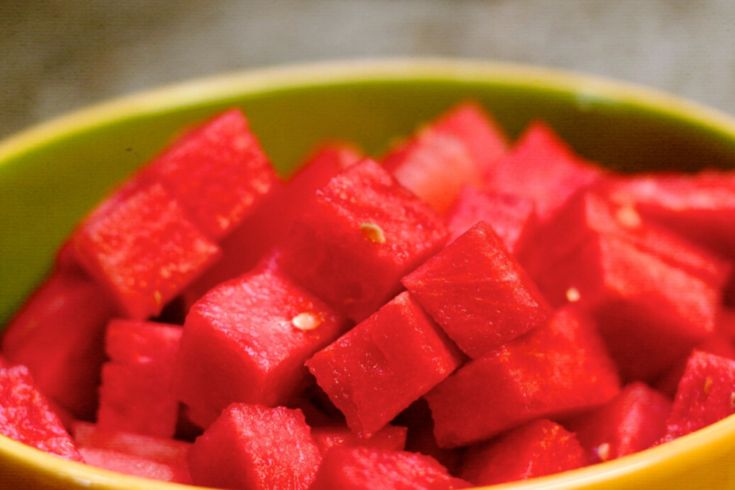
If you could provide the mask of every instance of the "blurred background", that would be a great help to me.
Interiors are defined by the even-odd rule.
[[[400,56],[428,56],[467,57],[538,64],[588,72],[655,86],[735,114],[735,0],[256,0],[234,1],[195,0],[185,1],[102,0],[0,0],[0,137],[47,118],[101,100],[166,83],[228,71],[288,63],[329,59]]]

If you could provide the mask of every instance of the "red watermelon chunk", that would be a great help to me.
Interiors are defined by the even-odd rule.
[[[571,419],[565,425],[575,432],[579,440],[586,449],[591,462],[597,462],[611,460],[646,449],[654,445],[664,434],[666,427],[666,421],[671,409],[671,402],[662,394],[642,383],[637,382],[626,386],[618,396],[607,404],[590,412]]]
[[[505,152],[506,146],[505,136],[479,105],[471,103],[465,103],[454,108],[433,123],[423,128],[411,139],[396,148],[383,158],[383,163],[402,185],[414,193],[442,215],[451,207],[462,187],[468,184],[481,185],[483,175],[498,158]]]
[[[331,143],[319,148],[316,152],[312,154],[293,176],[286,183],[276,182],[269,193],[251,215],[245,218],[232,234],[224,239],[221,244],[223,252],[222,259],[204,273],[185,293],[188,308],[206,292],[222,282],[250,271],[278,243],[286,239],[295,219],[301,212],[306,202],[313,198],[316,190],[327,184],[330,179],[349,166],[361,159],[360,153],[347,143]]]
[[[401,451],[394,451],[371,448],[354,448],[341,447],[330,450],[324,457],[311,490],[332,490],[336,489],[347,490],[450,490],[470,487],[469,483],[451,476],[444,467],[429,456]]]
[[[461,473],[462,478],[476,485],[490,485],[533,478],[558,473],[587,465],[585,452],[574,434],[569,432],[559,425],[549,420],[541,419],[512,430],[498,439],[485,444],[469,448],[465,455],[464,464]]]
[[[601,169],[587,162],[577,155],[545,124],[537,121],[529,127],[514,146],[493,167],[487,177],[486,186],[488,190],[510,194],[531,200],[534,204],[538,216],[541,222],[546,222],[557,212],[576,191],[589,185],[599,179],[602,174]]]
[[[465,187],[460,193],[456,203],[449,215],[450,240],[454,240],[480,221],[488,223],[500,238],[508,250],[515,255],[531,237],[536,226],[537,220],[532,201],[516,196],[482,191],[472,187]]]
[[[346,426],[336,426],[314,427],[311,433],[314,441],[319,449],[321,454],[325,455],[327,451],[334,447],[367,447],[380,449],[400,451],[405,448],[407,429],[404,427],[388,425],[368,438],[362,438],[354,434]]]
[[[296,285],[274,267],[264,267],[258,270],[222,284],[208,293],[192,307],[187,317],[177,361],[175,386],[179,399],[190,407],[193,421],[205,427],[231,402],[242,402],[275,405],[286,402],[303,383],[307,374],[304,363],[311,355],[335,339],[341,333],[344,321],[322,302]]]
[[[94,216],[83,224],[74,237],[74,244],[78,259],[85,269],[111,292],[130,318],[143,319],[160,313],[164,305],[181,291],[204,270],[219,257],[220,251],[218,246],[210,241],[195,228],[184,215],[179,206],[160,185],[156,184],[137,191],[108,211]]]
[[[546,301],[518,263],[508,251],[488,224],[480,222],[402,280],[404,285],[422,306],[467,355],[473,358],[480,357],[501,345],[545,323],[552,314]]]
[[[0,434],[38,449],[72,460],[81,461],[81,457],[73,441],[48,403],[36,387],[27,368],[22,366],[7,368],[0,368]]]
[[[230,233],[255,207],[268,192],[278,179],[243,114],[239,110],[233,109],[219,115],[182,136],[152,162],[145,171],[152,179],[161,183],[179,203],[194,223],[211,238],[218,239]]]
[[[694,351],[688,361],[685,371],[678,388],[671,413],[666,424],[667,429],[665,440],[670,440],[690,433],[720,420],[735,413],[735,360],[725,358],[700,351]]]
[[[459,360],[451,345],[408,293],[404,292],[309,360],[307,365],[319,385],[345,416],[350,429],[361,436],[368,437],[377,432],[399,413],[449,375],[459,364]]]
[[[540,288],[553,304],[576,303],[593,312],[610,353],[627,379],[653,380],[713,331],[719,306],[719,290],[716,286],[657,256],[643,251],[628,240],[608,235],[597,235],[568,257],[549,268],[537,280]]]
[[[322,459],[300,411],[283,408],[268,408],[256,405],[231,404],[194,444],[189,454],[190,473],[195,484],[209,486],[255,490],[275,489],[290,490],[309,489]]]
[[[137,456],[112,450],[95,448],[81,447],[80,452],[86,464],[100,468],[125,474],[150,479],[180,483],[192,483],[185,468],[178,467]]]
[[[553,417],[599,406],[611,400],[619,391],[618,377],[593,324],[573,308],[564,308],[557,311],[548,324],[467,364],[429,393],[427,397],[435,423],[435,434],[440,447],[454,447],[484,440],[503,431],[540,417]]]
[[[351,166],[318,191],[312,205],[296,223],[283,247],[283,262],[287,272],[298,282],[338,310],[356,321],[364,319],[400,290],[400,278],[443,245],[447,236],[447,231],[441,219],[429,208],[401,186],[383,169],[370,159]]]
[[[130,432],[170,438],[175,433],[179,407],[173,392],[173,364],[181,336],[182,328],[158,323],[120,320],[113,320],[107,325],[106,350],[110,360],[103,366],[98,415],[98,423],[101,429]]]
[[[35,383],[45,395],[78,417],[91,417],[94,413],[97,401],[96,390],[99,380],[100,367],[104,359],[104,331],[107,321],[114,313],[114,304],[94,282],[76,268],[59,267],[55,270],[7,325],[3,338],[3,353],[10,362],[27,366],[33,375]]]

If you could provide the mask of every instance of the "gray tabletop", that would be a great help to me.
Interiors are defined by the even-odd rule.
[[[735,114],[735,0],[342,0],[162,1],[0,0],[0,136],[48,118],[107,98],[174,81],[238,69],[313,60],[395,56],[434,55],[522,62],[579,70],[655,86]]]

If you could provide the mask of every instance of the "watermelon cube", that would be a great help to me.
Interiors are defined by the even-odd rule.
[[[187,309],[206,292],[221,283],[250,271],[278,243],[284,240],[288,234],[295,218],[300,214],[304,206],[314,195],[317,189],[323,186],[333,177],[350,165],[360,160],[360,153],[349,145],[342,143],[331,143],[317,149],[286,183],[275,182],[269,194],[263,198],[255,210],[228,236],[220,243],[223,251],[222,259],[212,266],[190,287],[184,293]]]
[[[441,219],[429,208],[401,186],[378,164],[369,159],[349,167],[317,192],[312,204],[296,223],[283,247],[283,263],[286,270],[294,279],[336,309],[356,321],[363,320],[400,290],[400,278],[442,246],[447,238],[447,231]]]
[[[347,424],[352,431],[363,437],[368,437],[377,432],[404,409],[449,375],[458,366],[460,361],[451,345],[408,293],[403,292],[361,323],[307,361],[307,366],[316,379],[318,384],[346,417]]]
[[[506,150],[506,139],[499,128],[478,104],[464,103],[453,108],[436,121],[423,128],[412,138],[393,150],[383,158],[383,163],[402,185],[414,193],[441,214],[445,213],[452,205],[462,187],[468,184],[481,186],[483,175]]]
[[[404,427],[388,425],[368,438],[363,438],[359,437],[353,433],[345,426],[333,426],[313,427],[311,433],[314,441],[323,457],[332,447],[367,447],[380,449],[400,451],[405,448],[407,429]]]
[[[357,448],[340,447],[330,450],[324,458],[310,490],[362,490],[366,489],[377,490],[445,490],[467,488],[472,485],[460,479],[451,476],[448,471],[431,457],[414,453],[361,447]]]
[[[179,138],[143,170],[148,177],[161,183],[183,208],[193,223],[210,238],[219,239],[232,232],[269,192],[277,179],[272,167],[241,111],[232,109],[217,116]]]
[[[590,185],[601,177],[602,171],[575,154],[549,126],[537,121],[529,126],[519,140],[492,168],[487,177],[485,189],[510,194],[531,200],[534,204],[540,222],[547,222],[566,202],[575,192]]]
[[[134,455],[107,449],[81,447],[79,451],[85,463],[92,466],[129,475],[162,481],[166,481],[186,484],[192,482],[185,467],[178,467]]]
[[[103,365],[98,418],[99,427],[106,430],[123,431],[162,437],[170,437],[174,435],[179,410],[178,403],[173,393],[173,364],[182,334],[181,327],[151,322],[113,320],[108,325],[106,339],[106,352],[111,360]]]
[[[73,441],[48,403],[36,387],[27,368],[22,365],[9,368],[0,368],[0,434],[38,449],[72,460],[81,461],[82,459]]]
[[[510,431],[498,439],[482,445],[470,447],[465,454],[464,464],[461,473],[462,478],[477,485],[490,485],[513,481],[522,480],[553,474],[585,466],[587,462],[585,452],[576,437],[561,426],[547,419],[540,419]]]
[[[684,374],[679,384],[671,413],[666,424],[666,432],[665,441],[677,438],[714,423],[730,415],[735,413],[735,360],[724,358],[716,355],[698,351],[694,351],[688,360]]]
[[[533,235],[537,220],[533,204],[530,200],[513,195],[488,192],[482,191],[472,187],[465,187],[460,193],[454,206],[448,216],[451,241],[463,234],[478,222],[483,221],[489,224],[501,239],[507,249],[515,255]]]
[[[481,358],[471,361],[430,392],[427,396],[435,424],[434,429],[437,441],[441,447],[454,447],[484,440],[503,431],[540,417],[554,417],[596,407],[608,402],[620,392],[618,376],[593,323],[575,309],[568,307],[557,311],[547,325],[501,347]]]
[[[74,246],[78,260],[89,273],[110,291],[128,316],[133,319],[143,319],[160,313],[164,305],[179,293],[204,270],[218,258],[220,253],[219,247],[202,234],[186,217],[180,207],[160,185],[156,184],[137,190],[113,208],[103,213],[97,213],[77,230],[74,239]]]
[[[642,383],[637,382],[627,385],[618,396],[602,407],[569,420],[565,425],[576,433],[577,437],[585,448],[591,462],[597,462],[611,460],[646,449],[654,445],[664,435],[667,419],[671,409],[671,401],[662,394]]]
[[[180,401],[189,406],[193,421],[204,427],[217,417],[222,409],[233,402],[257,403],[272,406],[286,402],[305,381],[307,372],[303,364],[311,355],[338,337],[344,325],[343,320],[322,302],[296,285],[275,267],[264,266],[257,270],[218,286],[193,305],[187,317],[175,368],[175,389]]]
[[[99,372],[104,358],[104,332],[107,321],[115,312],[114,302],[89,278],[78,269],[58,267],[45,281],[7,325],[3,336],[2,351],[10,363],[26,365],[33,375],[35,383],[46,396],[78,417],[92,417],[97,403],[96,389],[100,378]]]
[[[403,284],[420,304],[468,356],[477,358],[537,327],[547,322],[552,312],[546,301],[518,263],[488,224],[480,222],[402,280]]]
[[[231,404],[221,415],[195,442],[189,454],[189,468],[194,483],[200,485],[257,490],[266,489],[305,490],[310,487],[322,458],[300,411],[283,408],[269,408],[257,405]]]

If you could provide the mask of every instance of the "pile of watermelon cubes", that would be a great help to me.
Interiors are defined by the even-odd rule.
[[[482,107],[468,101],[450,109],[381,158],[371,159],[350,143],[331,142],[317,149],[291,178],[278,177],[240,110],[229,110],[185,133],[108,197],[80,223],[59,252],[50,275],[5,328],[0,363],[0,433],[61,457],[132,475],[182,483],[242,489],[453,489],[533,478],[618,458],[683,436],[735,413],[735,171],[618,175],[579,156],[544,122],[533,122],[513,145]]]

